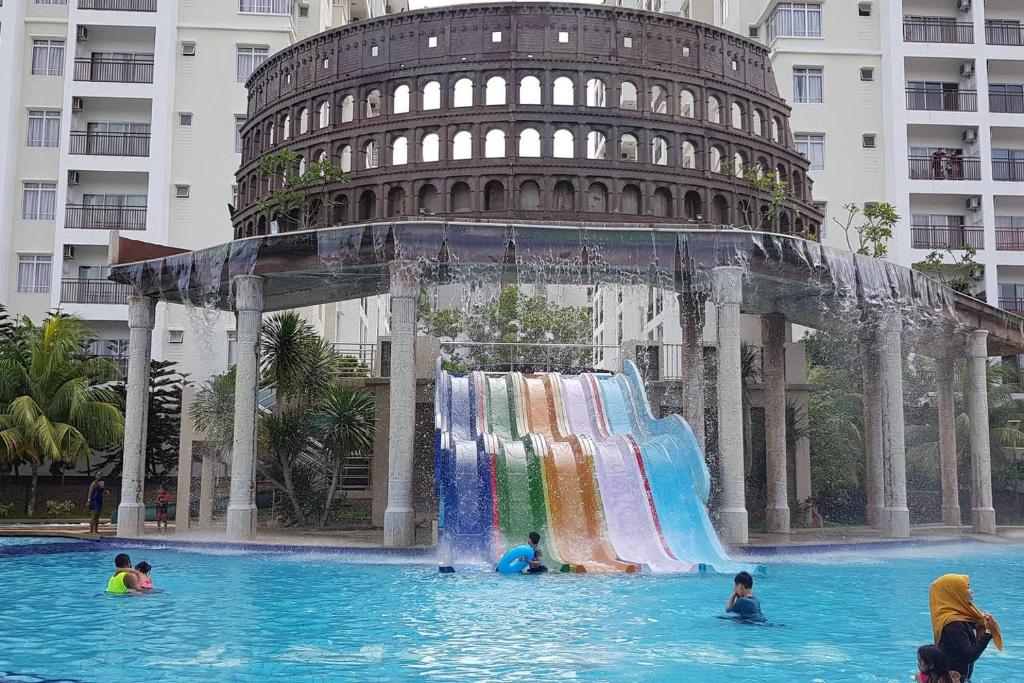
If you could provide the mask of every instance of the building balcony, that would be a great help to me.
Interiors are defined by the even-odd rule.
[[[107,353],[101,353],[97,354],[93,354],[92,357],[104,360],[114,365],[118,369],[122,376],[126,376],[128,368],[128,359],[127,355]]]
[[[997,251],[1024,251],[1024,228],[1010,227],[995,227],[996,245]]]
[[[123,230],[145,230],[147,207],[102,206],[66,205],[65,228],[72,229]]]
[[[130,60],[95,60],[87,58],[76,58],[74,72],[74,80],[79,81],[123,83],[153,83],[154,63]]]
[[[1024,28],[1019,21],[1013,20],[986,20],[985,31],[987,44],[992,45],[1019,46],[1024,46]]]
[[[969,44],[973,43],[973,24],[969,22],[958,22],[954,19],[939,17],[917,17],[904,20],[904,42]]]
[[[1020,114],[1024,113],[1024,93],[1012,92],[1011,93],[999,92],[1001,93],[989,92],[989,108],[992,113],[1007,113]]]
[[[124,11],[149,12],[157,12],[157,0],[78,0],[78,9],[85,10]]]
[[[909,167],[909,177],[913,179],[936,180],[981,180],[981,157],[971,157],[940,155],[908,157]]]
[[[977,91],[973,90],[929,91],[907,88],[906,92],[907,110],[939,111],[960,111],[973,112],[977,111]]]
[[[1018,298],[999,298],[999,308],[1011,312],[1018,314],[1024,314],[1024,299]]]
[[[60,303],[97,304],[107,304],[126,305],[132,293],[132,286],[101,279],[63,279],[61,285]]]
[[[993,179],[999,181],[1024,182],[1024,159],[1017,159],[1013,160],[993,160]]]
[[[962,250],[968,247],[979,249],[984,249],[984,229],[980,227],[950,227],[943,225],[913,225],[911,229],[912,235],[912,249],[941,249]]]
[[[150,134],[132,133],[93,133],[81,131],[71,131],[69,153],[77,155],[101,155],[112,156],[149,157]]]

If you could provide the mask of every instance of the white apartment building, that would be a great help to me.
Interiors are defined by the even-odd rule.
[[[134,239],[195,250],[232,240],[228,204],[235,204],[233,178],[240,162],[240,139],[235,133],[245,119],[247,75],[271,54],[300,39],[333,26],[408,8],[405,0],[141,0],[0,0],[0,122],[0,300],[10,313],[39,319],[56,307],[84,318],[97,333],[94,353],[124,360],[127,346],[127,287],[106,280],[107,246],[113,230]],[[223,370],[232,358],[233,316],[201,312],[164,311],[161,304],[154,339],[154,357],[180,362],[180,369],[198,379]],[[385,331],[386,309],[379,301],[326,306],[306,312],[332,340],[356,344]]]

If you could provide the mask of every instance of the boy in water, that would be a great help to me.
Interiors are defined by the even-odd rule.
[[[540,538],[540,534],[534,531],[529,533],[529,546],[533,549],[534,553],[533,559],[529,561],[529,566],[525,573],[542,573],[548,571],[547,567],[542,563],[542,551],[539,546]]]
[[[169,502],[171,498],[166,489],[166,485],[161,484],[156,498],[157,508],[157,518],[158,532],[162,528],[163,531],[167,531],[168,525],[167,519]]]
[[[117,594],[121,594],[138,592],[140,587],[138,576],[132,566],[130,558],[128,554],[122,553],[115,556],[115,573],[108,581],[106,589],[108,593]]]
[[[765,622],[758,599],[753,592],[753,578],[747,571],[741,571],[734,577],[734,590],[727,603],[726,612],[736,614],[740,620],[751,622]]]

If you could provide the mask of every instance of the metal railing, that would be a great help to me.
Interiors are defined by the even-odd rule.
[[[69,153],[79,155],[100,155],[115,156],[148,157],[150,149],[150,135],[145,133],[96,133],[80,131],[71,131]]]
[[[957,155],[944,155],[918,156],[908,156],[910,179],[955,180],[981,180],[981,157],[965,157]]]
[[[343,357],[341,375],[349,377],[366,377],[373,374],[376,345],[364,343],[336,343],[332,345],[335,351]]]
[[[153,83],[154,63],[129,60],[95,60],[87,58],[75,59],[74,80],[79,81],[133,83]]]
[[[960,227],[913,225],[911,229],[912,235],[912,247],[916,249],[945,249],[962,250],[969,246],[978,249],[982,249],[984,244],[984,229],[979,227],[970,228],[966,227]]]
[[[1015,159],[1011,160],[993,160],[993,179],[1000,181],[1024,182],[1024,159]]]
[[[153,12],[157,11],[157,0],[78,0],[78,9],[83,10],[137,11],[142,12]]]
[[[92,357],[102,359],[114,365],[120,372],[123,376],[127,376],[128,366],[128,357],[123,355],[118,355],[107,353],[100,353],[98,354],[93,354]]]
[[[907,110],[941,111],[967,111],[972,112],[977,111],[977,90],[934,91],[906,88]]]
[[[1024,93],[1016,92],[989,92],[989,103],[990,111],[994,113],[1013,113],[1017,114],[1024,113]]]
[[[66,205],[65,227],[76,229],[95,229],[146,230],[146,207],[95,206],[76,205]]]
[[[1012,312],[1020,314],[1020,313],[1024,313],[1024,299],[1020,298],[999,298],[999,308]]]
[[[943,43],[949,43],[968,44],[973,43],[973,24],[969,22],[946,21],[939,18],[929,18],[925,19],[904,19],[904,42]]]
[[[997,251],[1024,251],[1024,228],[1006,227],[997,227],[995,228],[996,246]]]
[[[101,279],[63,279],[61,285],[61,303],[100,304],[127,304],[132,292],[132,286]]]
[[[1024,45],[1024,27],[1019,22],[1013,21],[986,20],[985,31],[986,39],[986,43],[992,45],[998,45],[1019,46]]]

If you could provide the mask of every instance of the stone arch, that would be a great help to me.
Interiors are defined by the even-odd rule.
[[[539,184],[533,180],[526,180],[520,185],[519,196],[519,209],[526,211],[537,211],[542,209],[541,196],[541,192]]]
[[[744,126],[744,120],[745,112],[743,106],[738,102],[733,102],[731,106],[731,124],[733,128],[743,130]]]
[[[685,193],[683,206],[685,218],[696,221],[703,220],[703,201],[700,193],[694,190],[690,190]]]
[[[655,136],[651,142],[651,157],[650,162],[654,165],[664,166],[668,165],[668,140],[660,136]]]
[[[357,209],[358,213],[357,220],[361,222],[377,219],[377,198],[374,190],[366,189],[360,195]]]
[[[484,146],[485,147],[484,154],[485,158],[504,158],[506,155],[506,138],[504,130],[498,128],[494,128],[486,131]]]
[[[642,207],[642,196],[639,187],[634,184],[628,184],[624,186],[620,195],[620,213],[631,215],[640,215]]]
[[[422,97],[421,108],[424,111],[441,109],[441,83],[435,80],[432,80],[425,83],[423,87],[421,97]]]
[[[771,137],[772,141],[781,144],[783,127],[782,123],[778,117],[772,117],[771,128]]]
[[[558,181],[554,186],[553,195],[553,210],[560,213],[570,213],[576,211],[575,189],[571,181],[563,179]]]
[[[392,143],[392,165],[397,166],[408,164],[408,139],[404,136],[399,136],[394,139]]]
[[[336,225],[342,225],[350,222],[350,208],[348,195],[343,193],[335,196],[332,203],[332,222]]]
[[[292,120],[290,114],[286,114],[281,118],[280,125],[282,133],[281,137],[282,141],[286,141],[291,138]]]
[[[525,128],[520,132],[518,156],[522,157],[537,158],[541,156],[541,141],[540,134],[535,128]]]
[[[484,187],[484,211],[506,211],[505,187],[501,181],[495,179],[487,182]]]
[[[688,89],[683,89],[681,90],[679,98],[679,112],[681,117],[686,118],[695,118],[696,114],[696,99],[694,93]]]
[[[573,133],[570,129],[563,128],[555,131],[553,138],[553,152],[552,156],[555,158],[575,158],[575,141]]]
[[[268,223],[267,216],[261,214],[257,220],[256,229],[256,235],[264,235],[268,234]]]
[[[521,79],[519,87],[519,94],[518,103],[522,105],[538,105],[542,104],[542,90],[540,81],[536,76],[528,75]]]
[[[727,198],[721,194],[716,194],[713,199],[712,204],[712,223],[719,225],[730,225],[729,212],[729,204]]]
[[[350,94],[343,97],[340,104],[340,120],[342,123],[354,121],[354,97]]]
[[[409,85],[405,84],[401,84],[396,87],[392,96],[392,114],[408,113],[410,111],[411,95],[411,90]]]
[[[724,149],[718,145],[712,145],[709,150],[709,169],[714,173],[724,173],[724,167],[723,163],[726,157]]]
[[[592,213],[598,213],[605,214],[609,213],[608,190],[607,186],[601,182],[592,182],[589,187],[587,193],[587,202],[586,211]]]
[[[352,171],[352,148],[348,145],[344,145],[341,149],[339,155],[339,166],[342,171],[348,173]]]
[[[310,114],[307,108],[304,107],[300,109],[298,118],[299,120],[299,134],[305,134],[309,132],[310,128]]]
[[[805,186],[803,174],[798,170],[794,170],[792,176],[792,192],[795,197],[799,199],[804,199],[805,195]]]
[[[607,86],[603,80],[595,77],[588,80],[586,84],[586,105],[589,107],[596,107],[603,108],[607,106]]]
[[[564,76],[560,76],[555,79],[552,85],[552,104],[560,106],[571,106],[575,105],[575,85],[570,77]]]
[[[364,157],[364,169],[374,169],[379,167],[379,151],[378,146],[375,140],[369,140],[364,145],[363,151]]]
[[[637,162],[639,159],[639,143],[637,137],[630,133],[625,133],[620,136],[619,147],[619,156],[620,160],[630,162]]]
[[[457,80],[454,85],[452,107],[458,108],[473,107],[473,94],[474,84],[470,78],[464,77]]]
[[[663,86],[655,84],[650,88],[650,112],[657,114],[668,114],[668,92]]]
[[[780,212],[778,219],[779,232],[783,234],[790,234],[790,220],[788,212]]]
[[[406,192],[401,186],[395,186],[389,192],[387,202],[387,216],[392,217],[406,215]]]
[[[485,90],[485,105],[506,105],[506,100],[507,85],[504,78],[500,76],[493,76],[486,81]]]
[[[755,136],[764,137],[764,122],[762,113],[759,109],[753,108],[751,114],[752,128],[752,132]]]
[[[420,214],[433,215],[441,210],[439,193],[436,187],[430,183],[426,183],[420,189],[418,195],[418,210]]]
[[[708,122],[720,124],[722,123],[722,106],[721,101],[716,95],[709,95],[707,99],[707,118]]]
[[[596,130],[590,130],[587,135],[587,146],[586,158],[590,159],[601,160],[607,159],[607,137],[604,132]]]
[[[663,187],[658,187],[655,191],[652,198],[651,212],[655,217],[670,218],[674,216],[672,192],[667,188]]]
[[[380,116],[382,112],[382,100],[380,91],[377,89],[373,89],[368,92],[365,101],[365,118],[372,118]]]
[[[453,136],[452,143],[452,154],[451,159],[456,160],[472,159],[473,155],[473,146],[472,133],[468,130],[460,130]]]
[[[639,107],[639,103],[638,90],[636,84],[630,81],[623,81],[620,86],[619,108],[625,110],[636,111]]]
[[[452,212],[468,212],[473,211],[471,190],[467,182],[462,181],[458,181],[451,186],[450,193],[450,204]]]
[[[680,165],[682,168],[691,169],[696,169],[696,147],[691,141],[685,140],[682,145]]]
[[[331,123],[330,119],[331,107],[329,100],[323,100],[318,107],[318,128],[322,129],[328,127]]]
[[[439,161],[440,145],[440,139],[438,134],[434,133],[429,133],[423,137],[421,144],[421,151],[420,160],[423,162],[435,162]]]

